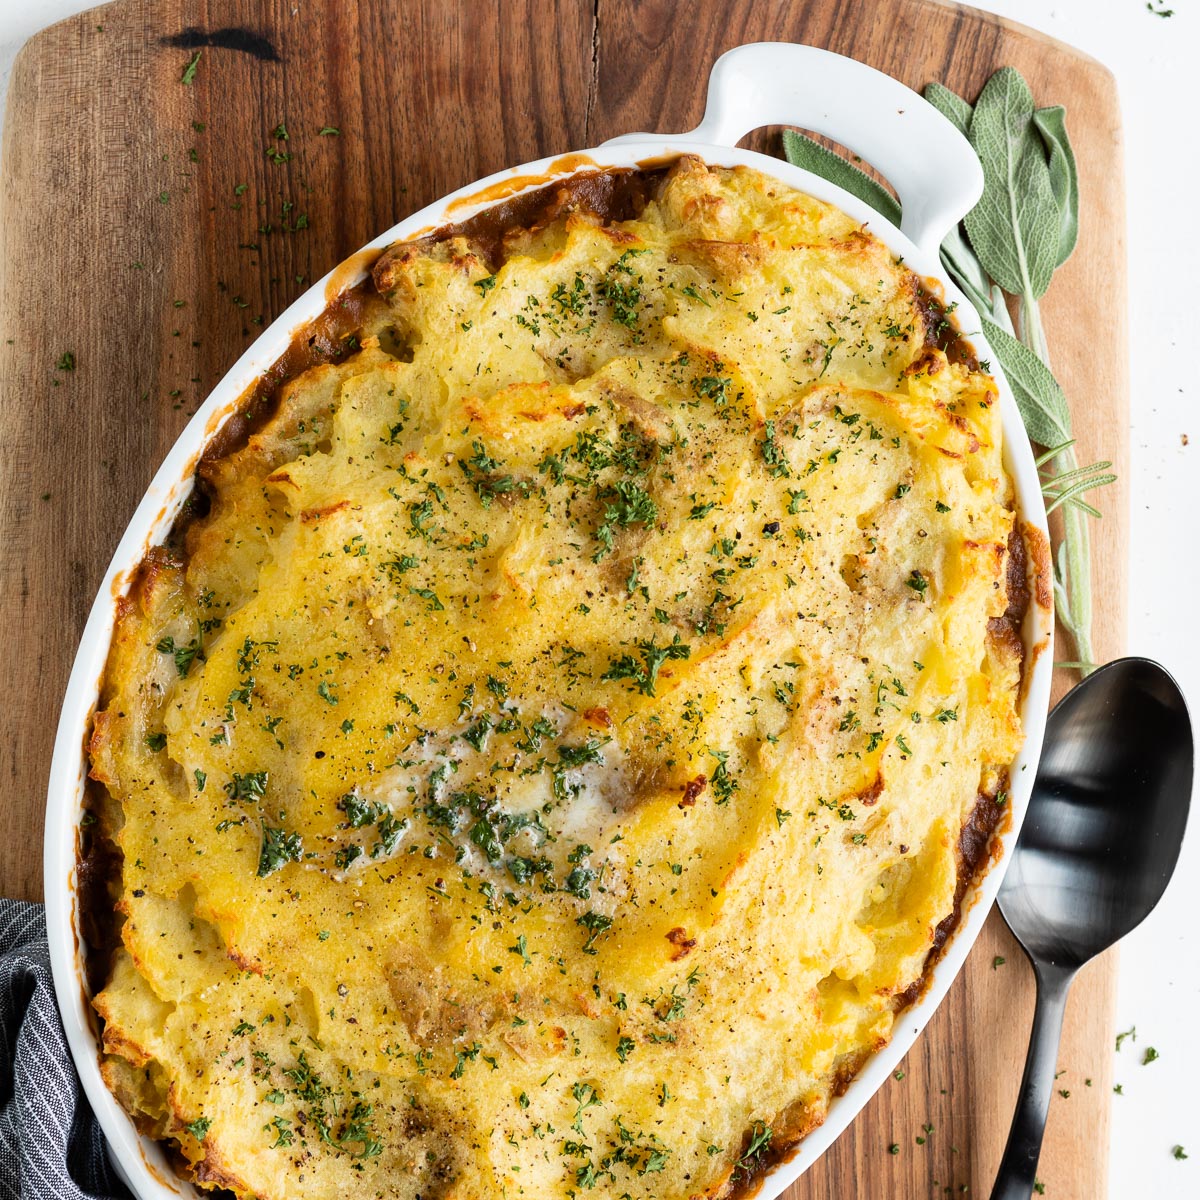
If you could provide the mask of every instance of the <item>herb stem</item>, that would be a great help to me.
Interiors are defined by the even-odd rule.
[[[991,315],[996,324],[1013,337],[1017,336],[1013,326],[1007,305],[1004,291],[997,285],[991,284]]]
[[[1031,291],[1025,290],[1020,307],[1020,338],[1043,362],[1050,369],[1050,361],[1048,347],[1040,315],[1040,308]]]
[[[1092,618],[1090,533],[1086,513],[1073,503],[1061,503],[1063,536],[1056,562],[1053,566],[1055,605],[1058,619],[1072,637],[1081,675],[1086,677],[1094,667],[1095,658],[1091,641]],[[1037,299],[1026,289],[1019,310],[1020,340],[1050,368],[1049,353]],[[1053,458],[1054,478],[1080,472],[1073,441],[1063,446]]]
[[[1090,533],[1087,514],[1074,504],[1062,504],[1063,538],[1055,571],[1054,589],[1058,618],[1073,638],[1077,659],[1081,662],[1080,673],[1086,677],[1094,667],[1095,659],[1091,641],[1092,618]],[[1078,466],[1073,447],[1068,447],[1055,460],[1057,468],[1064,471],[1075,470]]]

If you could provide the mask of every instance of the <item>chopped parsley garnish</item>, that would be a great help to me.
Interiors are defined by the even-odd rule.
[[[591,897],[590,884],[597,877],[597,873],[589,867],[583,866],[576,866],[571,870],[564,884],[564,891],[581,899],[587,900]]]
[[[588,936],[582,948],[584,953],[595,954],[594,943],[598,936],[612,927],[613,922],[611,918],[599,912],[589,911],[576,919],[576,923],[588,931]]]
[[[178,645],[170,635],[159,640],[155,647],[160,653],[172,655],[177,672],[180,677],[186,677],[200,649],[199,639],[195,638],[185,645]]]
[[[459,459],[458,465],[478,496],[483,508],[490,509],[493,498],[515,492],[525,494],[529,489],[528,483],[516,480],[511,473],[502,474],[503,464],[487,454],[485,443],[476,439],[472,444],[473,456],[467,460]]]
[[[393,582],[398,582],[400,576],[410,570],[414,569],[420,565],[420,560],[416,556],[405,554],[396,560],[381,562],[378,568],[387,574]]]
[[[928,581],[922,573],[918,570],[914,569],[906,580],[905,584],[923,598],[928,588]]]
[[[630,680],[643,695],[654,698],[657,679],[662,665],[669,660],[685,660],[690,657],[691,647],[681,641],[677,633],[672,642],[662,647],[650,640],[635,643],[642,656],[640,663],[634,656],[627,654],[611,660],[608,670],[600,677],[604,680]]]
[[[601,498],[607,502],[602,521],[596,532],[596,537],[602,546],[593,557],[593,561],[598,561],[614,548],[613,528],[624,528],[637,524],[650,525],[657,519],[658,509],[652,497],[636,482],[629,480],[619,480],[601,492]]]
[[[711,400],[716,408],[723,408],[729,403],[729,390],[733,382],[731,378],[720,376],[704,376],[693,380],[692,387],[697,396]],[[720,369],[721,364],[717,364],[717,369]]]
[[[567,799],[572,789],[568,787],[565,777],[565,772],[593,763],[602,762],[601,748],[609,742],[608,738],[599,739],[591,738],[581,745],[573,745],[563,744],[558,747],[559,761],[552,766],[552,782],[554,794],[557,799]]]
[[[717,804],[725,804],[739,788],[739,782],[729,774],[727,766],[728,751],[717,751],[710,749],[709,754],[717,760],[717,765],[713,771],[710,780]]]
[[[777,478],[785,478],[791,476],[791,468],[785,453],[777,441],[776,426],[774,421],[768,420],[765,425],[763,440],[760,444],[762,458],[767,467],[769,474]]]
[[[434,517],[434,510],[432,501],[426,498],[422,501],[409,504],[408,509],[410,526],[414,532],[427,541],[432,541],[432,534],[426,525]]]
[[[265,796],[269,772],[261,771],[260,772],[234,773],[231,780],[224,785],[225,792],[233,800],[258,800]]]
[[[428,588],[422,588],[408,587],[409,593],[418,597],[426,601],[426,605],[427,611],[444,611],[445,607],[433,590]],[[333,702],[336,703],[336,697]]]
[[[298,833],[279,828],[264,825],[257,876],[266,877],[289,862],[300,862],[302,853],[302,840]]]
[[[629,264],[630,257],[649,252],[644,249],[626,250],[608,269],[598,284],[597,293],[608,302],[614,322],[636,332],[639,324],[639,307],[642,298],[640,288],[642,277],[635,274]],[[629,277],[629,282],[624,282],[616,277],[621,274]]]
[[[377,828],[380,841],[376,843],[372,850],[372,857],[376,857],[381,853],[391,854],[395,849],[408,822],[406,818],[398,819],[389,813],[379,821]]]
[[[491,717],[485,713],[480,719],[462,733],[463,739],[477,751],[482,751],[486,743],[487,737],[494,726]]]
[[[382,818],[388,811],[384,804],[367,801],[356,793],[352,792],[343,795],[337,802],[337,806],[346,816],[348,825],[355,829],[374,824]]]
[[[761,1121],[755,1121],[752,1127],[749,1141],[746,1149],[736,1164],[736,1169],[750,1175],[770,1146],[773,1135],[772,1128]]]
[[[334,857],[335,864],[340,870],[345,870],[357,859],[363,854],[362,847],[354,843],[336,850]]]
[[[576,272],[570,292],[563,283],[559,282],[552,291],[550,297],[563,313],[570,313],[577,316],[585,315],[587,301],[585,281],[580,273]]]

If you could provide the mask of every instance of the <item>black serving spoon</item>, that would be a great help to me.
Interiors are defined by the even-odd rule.
[[[1148,659],[1124,658],[1099,668],[1076,687],[1051,711],[1029,809],[999,896],[1000,911],[1032,963],[1037,981],[1036,1010],[1018,1103],[991,1200],[1030,1200],[1054,1081],[1065,1004],[1070,985],[1078,969],[1136,927],[1158,903],[1175,869],[1187,820],[1193,773],[1193,742],[1187,707],[1178,686],[1164,669]]]

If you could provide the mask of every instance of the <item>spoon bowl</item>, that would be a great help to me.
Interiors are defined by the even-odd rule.
[[[1178,686],[1164,669],[1148,659],[1126,658],[1099,668],[1052,710],[1026,821],[999,894],[999,906],[1010,928],[1031,956],[1054,965],[1078,968],[1134,929],[1158,903],[1176,866],[1188,814],[1193,765],[1192,738],[1187,708]]]
[[[1068,987],[1079,968],[1140,924],[1158,903],[1175,869],[1186,825],[1192,787],[1193,739],[1186,704],[1177,684],[1161,666],[1147,659],[1126,657],[1094,671],[1055,707],[1048,719],[1043,750],[1026,818],[999,894],[1000,911],[1032,963],[1037,981],[1037,1004],[1019,1100],[991,1200],[1027,1200],[1032,1194],[1053,1084]]]

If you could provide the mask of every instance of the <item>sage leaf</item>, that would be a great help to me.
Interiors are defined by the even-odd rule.
[[[785,130],[782,136],[785,155],[788,162],[830,181],[869,205],[893,224],[898,226],[902,217],[900,205],[885,188],[841,156],[808,137],[793,130]]]
[[[980,261],[990,277],[1006,291],[1033,301],[1045,294],[1058,259],[1060,221],[1043,142],[1033,122],[1033,96],[1020,73],[1007,66],[994,73],[984,87],[972,113],[968,135],[983,167],[985,183],[981,199],[965,218],[968,235]]]
[[[978,260],[957,224],[944,239],[941,248],[941,259],[948,272],[981,316],[992,309],[988,299],[989,282]]]
[[[956,225],[944,239],[941,249],[941,258],[948,271],[979,313],[986,313],[992,308],[988,298],[990,283],[985,270],[963,234],[960,226]],[[932,82],[924,88],[923,96],[935,109],[949,120],[964,137],[967,137],[974,107],[956,93],[939,83]]]
[[[1043,494],[1045,498],[1047,516],[1063,504],[1072,504],[1097,520],[1103,516],[1095,507],[1080,498],[1084,493],[1114,483],[1117,477],[1110,470],[1112,463],[1106,460],[1086,466],[1058,472],[1043,482]]]
[[[1011,336],[1016,336],[1003,291],[993,283],[991,287],[992,305],[991,319]]]
[[[1075,248],[1078,232],[1078,180],[1075,160],[1066,129],[1066,111],[1061,105],[1037,109],[1032,119],[1049,152],[1049,169],[1051,186],[1059,213],[1059,240],[1056,267],[1063,264]]]
[[[925,99],[944,116],[948,118],[965,137],[968,133],[973,110],[971,105],[961,97],[940,83],[932,82],[925,89],[923,94]]]
[[[1033,352],[994,322],[983,317],[983,332],[996,356],[1013,391],[1028,435],[1031,440],[1047,447],[1055,447],[1071,441],[1070,414],[1065,394],[1051,372]]]

